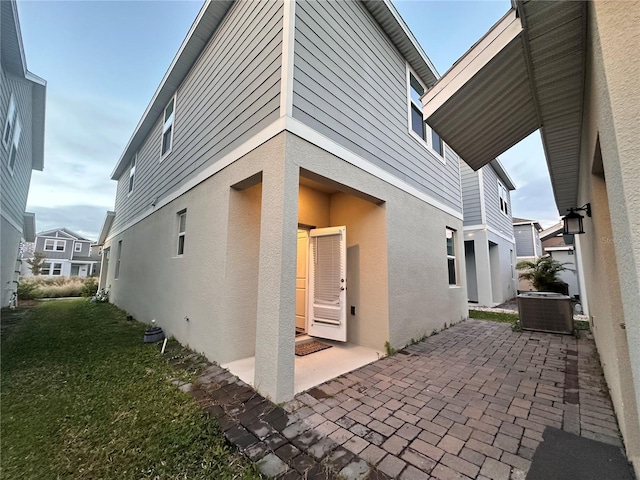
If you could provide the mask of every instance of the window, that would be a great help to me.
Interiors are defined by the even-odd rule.
[[[42,264],[40,272],[41,275],[48,275],[50,274],[50,270],[51,264],[46,262]]]
[[[21,127],[19,119],[16,118],[14,123],[13,138],[11,143],[9,156],[8,159],[8,166],[10,171],[13,172],[16,162],[18,149],[20,141],[21,133]]]
[[[122,240],[120,240],[119,242],[118,240],[117,253],[115,269],[114,278],[118,279],[119,275],[120,265],[121,256],[122,244]]]
[[[448,274],[448,279],[449,285],[457,285],[456,266],[455,241],[455,230],[449,229],[451,228],[446,228],[446,240],[447,252]]]
[[[82,244],[78,242],[76,242],[74,246],[74,251],[77,252],[81,252],[82,250]]]
[[[162,157],[170,153],[172,149],[173,135],[173,127],[175,115],[175,95],[174,95],[164,110],[163,120],[162,147]]]
[[[408,68],[408,95],[409,117],[409,126],[411,133],[418,137],[430,149],[444,160],[444,143],[439,135],[427,124],[424,121],[422,113],[422,105],[420,98],[425,92],[425,88],[413,73]]]
[[[177,251],[177,255],[180,256],[184,254],[185,240],[186,226],[186,222],[187,216],[186,209],[178,213],[178,236]]]
[[[508,216],[508,203],[509,195],[508,191],[504,185],[498,180],[497,183],[498,189],[499,203],[499,207],[501,211],[504,215]]]
[[[17,117],[17,112],[13,95],[13,93],[10,98],[9,106],[3,132],[3,138],[2,140],[5,147],[7,147],[12,137],[13,128]]]
[[[62,267],[62,263],[52,263],[51,266],[51,271],[50,275],[56,276],[60,276],[61,274]]]
[[[135,173],[137,157],[137,152],[133,157],[131,161],[130,168],[129,177],[128,190],[128,194],[131,194],[133,190],[135,181]]]
[[[65,250],[65,243],[67,243],[63,240],[45,239],[45,241],[44,250],[49,251],[55,251],[64,252]]]

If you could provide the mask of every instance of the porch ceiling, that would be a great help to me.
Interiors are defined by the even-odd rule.
[[[476,171],[533,132],[540,128],[556,202],[560,211],[576,206],[583,100],[586,40],[586,3],[569,1],[542,1],[516,0],[513,8],[441,78],[422,98],[424,118],[460,156]]]

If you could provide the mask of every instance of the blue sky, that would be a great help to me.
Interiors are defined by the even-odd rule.
[[[29,70],[48,81],[44,172],[34,172],[27,209],[36,213],[38,231],[62,226],[96,239],[106,211],[113,208],[116,183],[108,178],[142,114],[202,5],[202,1],[97,1],[42,1],[22,0],[18,5],[23,38]],[[442,74],[510,8],[509,0],[463,1],[417,1],[395,0],[395,5],[438,70]],[[539,135],[535,133],[500,157],[518,188],[512,195],[514,216],[538,219],[546,226],[556,222],[557,216]]]

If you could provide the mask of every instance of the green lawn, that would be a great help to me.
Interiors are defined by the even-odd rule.
[[[173,367],[160,355],[158,345],[144,345],[142,339],[146,326],[126,320],[126,314],[109,304],[96,304],[81,300],[44,302],[24,314],[16,325],[3,333],[1,348],[1,442],[0,477],[8,479],[242,479],[259,478],[253,465],[228,447],[214,423],[207,419],[193,399],[168,382],[169,377],[188,380],[188,372]],[[10,321],[13,313],[2,311],[3,321]]]

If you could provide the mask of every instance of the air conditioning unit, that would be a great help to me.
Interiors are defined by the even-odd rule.
[[[518,304],[520,323],[522,329],[536,331],[554,333],[572,334],[574,330],[573,317],[573,311],[570,297],[562,294],[549,292],[527,292],[518,295]]]

